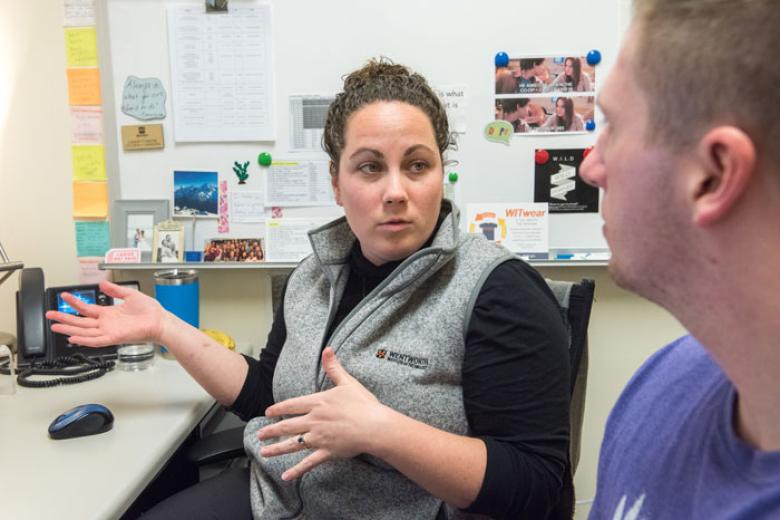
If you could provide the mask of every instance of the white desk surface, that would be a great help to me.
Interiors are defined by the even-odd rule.
[[[209,410],[215,401],[184,370],[176,361],[163,358],[157,353],[155,364],[147,370],[136,372],[113,371],[93,381],[51,388],[17,388],[16,395],[0,395],[0,518],[17,519],[61,518],[66,519],[107,519],[119,517],[132,503]],[[113,429],[103,434],[64,440],[53,440],[48,437],[48,427],[52,420],[66,410],[84,403],[99,403],[108,407],[115,417]]]

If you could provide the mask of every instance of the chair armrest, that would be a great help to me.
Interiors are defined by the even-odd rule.
[[[203,465],[245,456],[243,441],[244,427],[238,427],[211,434],[199,440],[189,447],[186,453],[187,460],[197,465]]]

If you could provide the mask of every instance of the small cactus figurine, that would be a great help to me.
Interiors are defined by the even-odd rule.
[[[237,176],[239,180],[239,184],[245,184],[249,176],[247,170],[249,165],[249,161],[244,162],[243,165],[236,161],[234,163],[233,170]]]

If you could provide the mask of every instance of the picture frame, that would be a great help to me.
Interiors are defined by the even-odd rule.
[[[183,262],[184,253],[183,249],[184,241],[184,229],[181,223],[171,220],[166,220],[154,226],[154,233],[152,262],[157,263],[179,263]]]
[[[264,242],[262,238],[212,238],[205,243],[203,253],[203,262],[263,262],[265,258]]]
[[[217,171],[195,171],[173,170],[173,217],[206,218],[218,218],[219,175]]]
[[[141,248],[141,262],[152,262],[153,238],[154,226],[170,218],[170,202],[166,199],[140,199],[138,200],[117,200],[113,202],[112,213],[111,238],[113,248]]]

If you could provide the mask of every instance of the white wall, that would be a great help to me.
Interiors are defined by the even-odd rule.
[[[0,19],[0,239],[12,258],[44,269],[48,286],[78,283],[74,231],[72,220],[69,117],[65,76],[64,40],[62,28],[62,0],[39,0],[23,3],[0,0],[3,15]],[[606,416],[624,384],[644,359],[657,348],[683,332],[681,326],[663,310],[616,287],[607,277],[605,268],[548,268],[542,270],[546,277],[561,279],[596,278],[597,290],[590,331],[590,370],[580,466],[575,481],[579,499],[593,497],[598,452]],[[270,324],[270,289],[267,277],[256,270],[201,272],[202,326],[225,329],[240,340],[259,345],[263,343]],[[15,332],[13,297],[18,281],[15,275],[0,288],[0,330]],[[147,273],[142,279],[144,290],[152,289]],[[577,518],[584,518],[588,507],[582,507]],[[133,273],[123,272],[123,279],[136,278]]]

